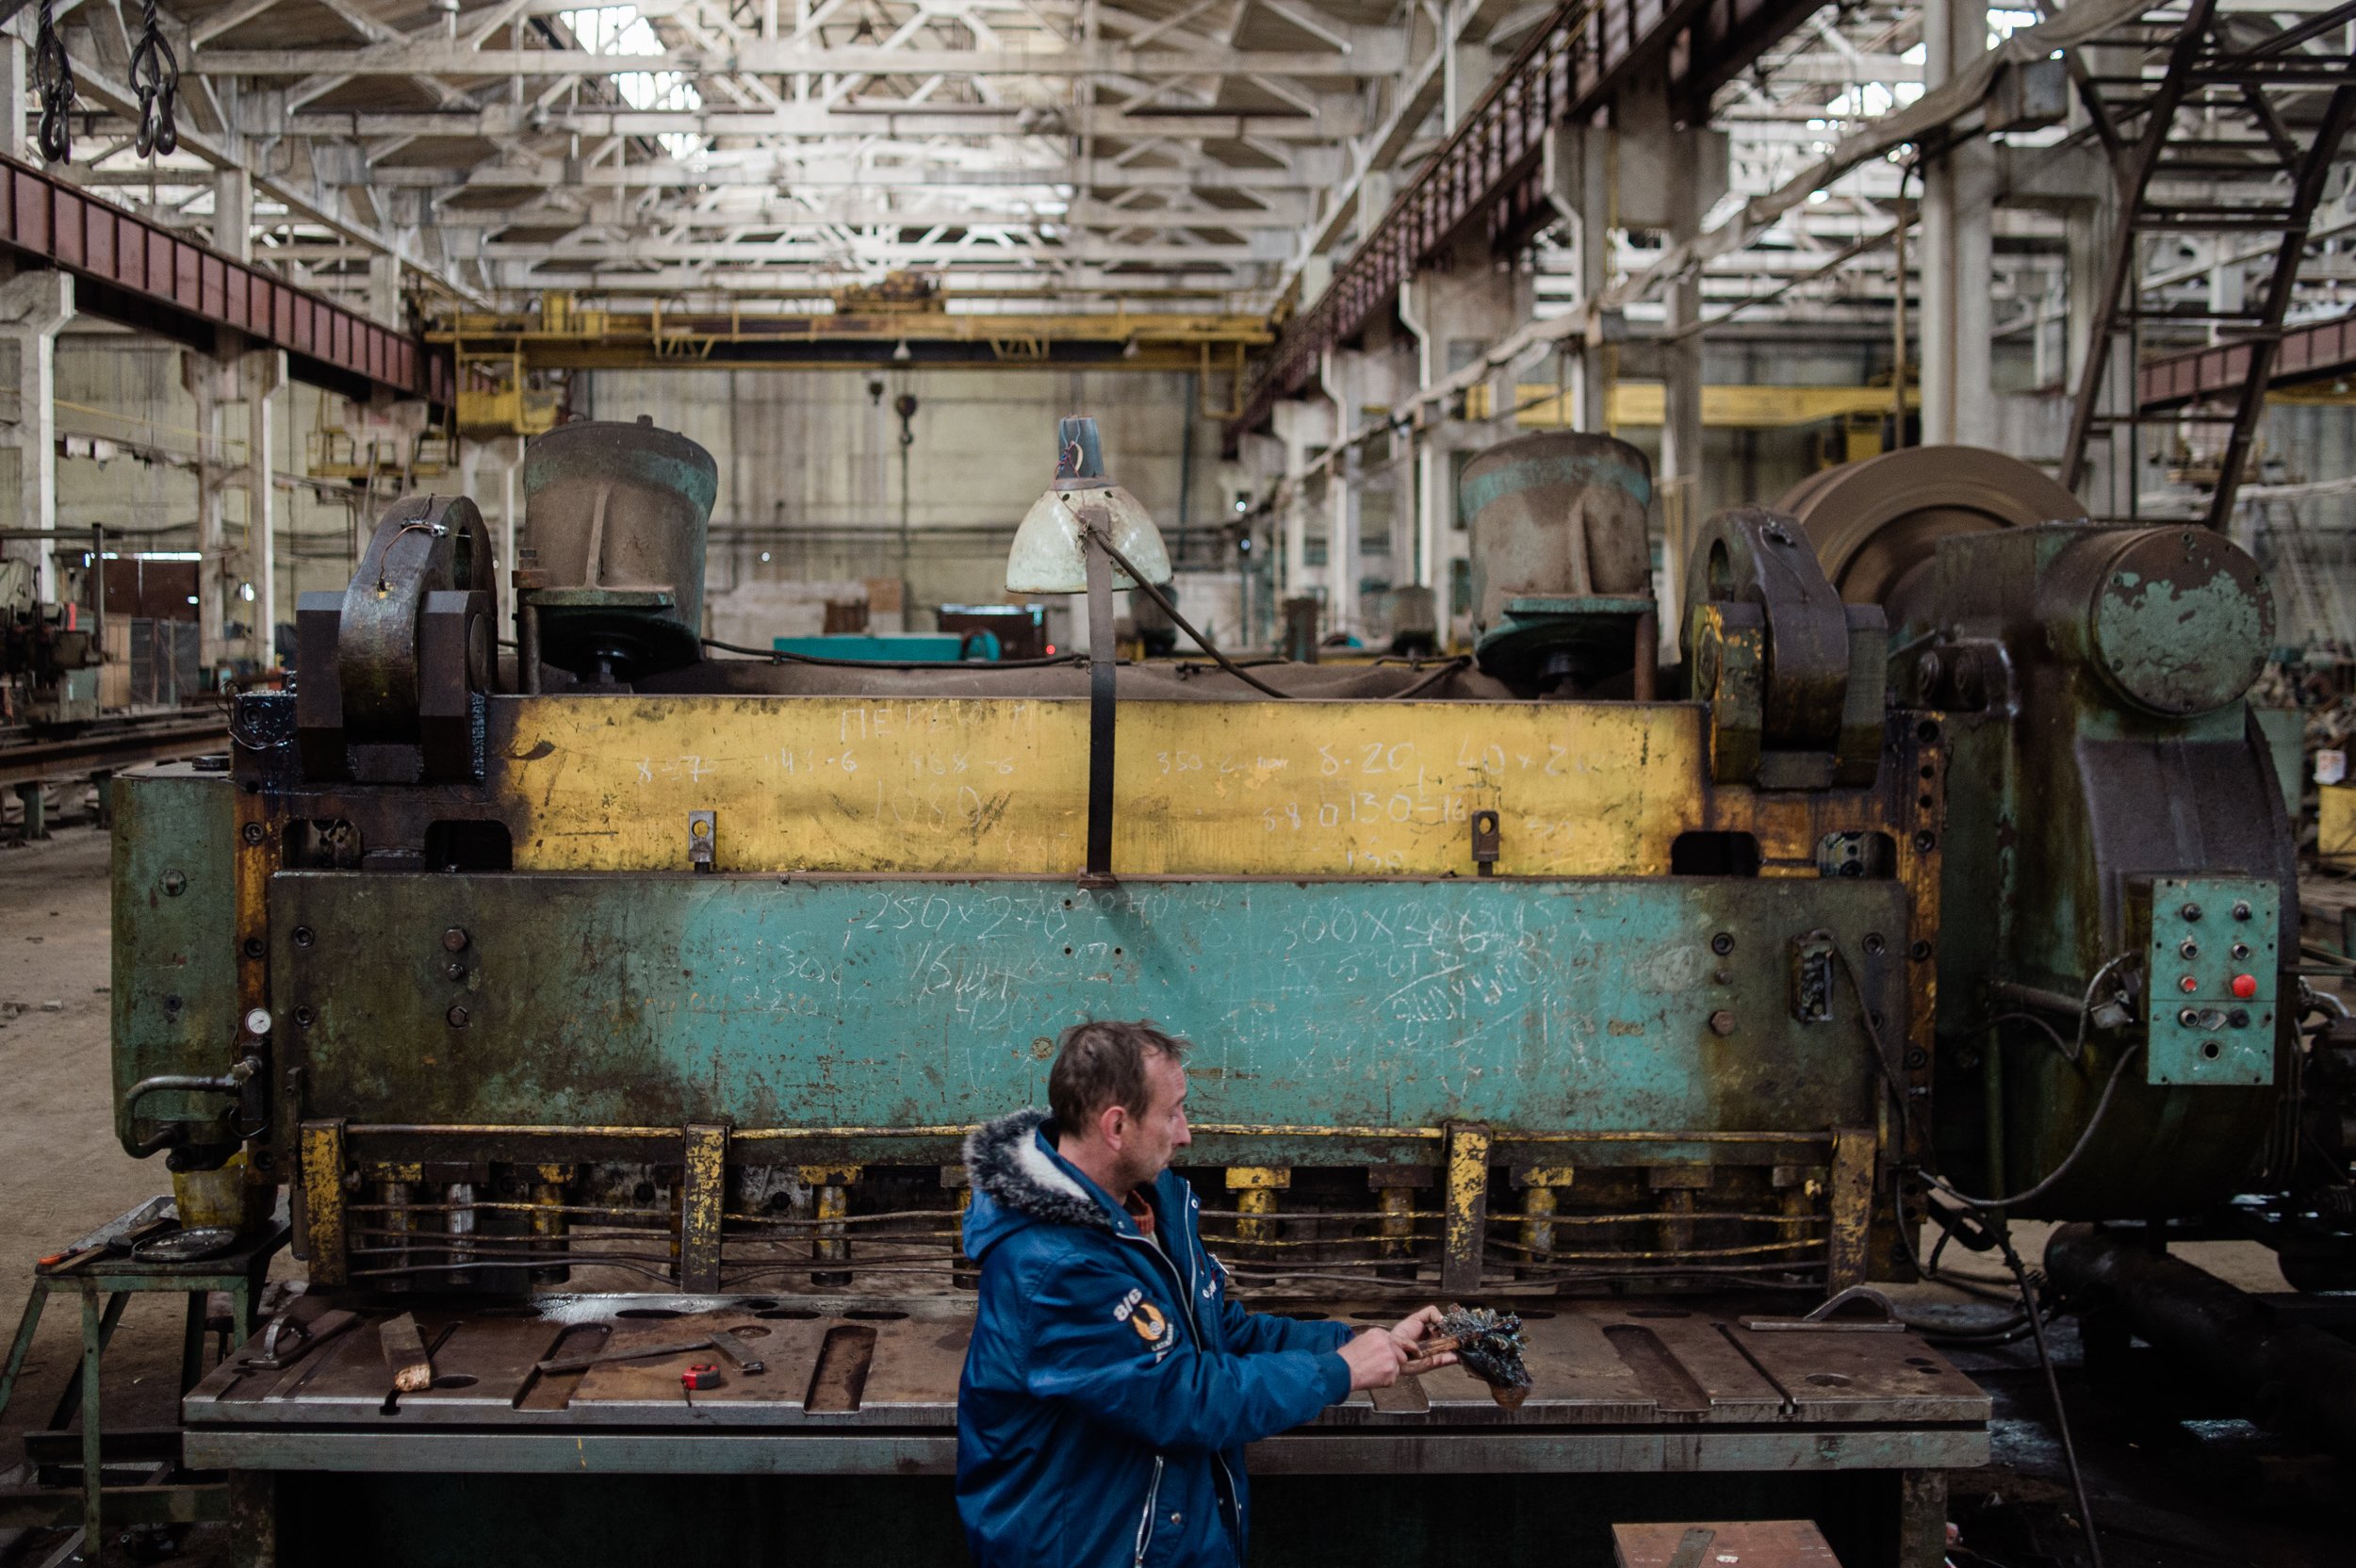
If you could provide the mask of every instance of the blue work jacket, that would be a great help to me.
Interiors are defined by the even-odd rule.
[[[966,1253],[980,1263],[979,1307],[960,1384],[957,1500],[972,1553],[983,1568],[1238,1568],[1250,1519],[1242,1446],[1306,1421],[1349,1394],[1345,1324],[1251,1314],[1232,1300],[1225,1271],[1200,1242],[1195,1198],[1183,1178],[1166,1170],[1149,1192],[1166,1254],[1104,1191],[1055,1152],[1044,1114],[1031,1109],[979,1129],[966,1145],[973,1197],[963,1229]]]

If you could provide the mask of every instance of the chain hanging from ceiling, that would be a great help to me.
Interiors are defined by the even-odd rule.
[[[55,27],[51,0],[41,0],[33,56],[33,78],[41,107],[36,139],[45,160],[61,163],[70,157],[72,143],[70,116],[77,93],[72,64]]]
[[[139,122],[134,145],[139,157],[175,153],[177,141],[174,109],[180,73],[175,53],[159,28],[155,0],[143,0],[144,30],[131,58],[131,83],[139,103]]]

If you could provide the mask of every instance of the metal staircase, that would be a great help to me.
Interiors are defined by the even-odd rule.
[[[2147,10],[2137,22],[2071,51],[2070,66],[2094,133],[2111,155],[2120,198],[2063,454],[2061,482],[2075,492],[2087,478],[2089,450],[2098,431],[2126,433],[2126,511],[2133,515],[2143,427],[2195,424],[2225,430],[2205,520],[2214,529],[2225,525],[2246,467],[2315,213],[2341,139],[2356,111],[2356,62],[2344,49],[2345,29],[2356,19],[2356,4],[2341,5],[2281,28],[2266,15],[2219,12],[2217,0],[2181,0]],[[2135,377],[2151,327],[2161,324],[2209,329],[2217,342],[2247,345],[2250,373],[2227,407],[2149,415],[2142,410]],[[2174,302],[2142,283],[2141,268],[2152,236],[2243,236],[2253,244],[2273,240],[2273,262],[2256,297],[2234,303]]]

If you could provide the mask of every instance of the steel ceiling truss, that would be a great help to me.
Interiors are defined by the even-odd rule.
[[[342,192],[392,226],[425,236],[432,268],[482,297],[515,298],[547,286],[751,290],[779,280],[853,284],[909,266],[933,270],[962,292],[1003,280],[1088,294],[1184,286],[1263,308],[1310,202],[1340,174],[1339,145],[1383,116],[1441,36],[1420,10],[1342,0],[708,0],[620,14],[639,31],[591,50],[572,28],[581,10],[547,0],[496,0],[449,12],[384,0],[184,0],[176,37],[190,90],[220,105],[221,132],[265,163]],[[158,220],[201,227],[210,206],[205,157],[150,167],[115,145],[88,159],[78,176],[152,191]],[[328,286],[369,235],[326,231],[308,213],[264,203],[265,249],[301,247],[313,282]],[[84,0],[80,11],[120,20],[122,0]]]
[[[1910,0],[1862,0],[1808,13],[1800,0],[1625,1],[1571,13],[1502,0],[691,0],[639,20],[649,56],[590,51],[556,0],[465,4],[455,18],[404,0],[187,0],[166,28],[186,62],[189,149],[173,160],[134,161],[126,95],[108,97],[123,44],[123,0],[66,0],[66,37],[97,106],[63,174],[188,237],[213,238],[218,169],[253,169],[256,264],[385,320],[384,255],[440,303],[524,307],[551,288],[620,308],[821,310],[840,287],[922,269],[955,310],[1016,314],[1192,308],[1213,317],[1265,314],[1319,254],[1342,258],[1331,302],[1296,320],[1284,363],[1297,368],[1301,332],[1384,310],[1401,267],[1467,222],[1534,247],[1541,311],[1573,306],[1533,185],[1538,133],[1553,119],[1602,99],[1670,27],[1692,28],[1677,60],[1689,106],[1730,129],[1734,198],[1772,191],[1920,81],[1920,8]],[[1895,212],[1896,165],[1857,168],[1741,249],[1703,264],[1705,307],[1759,324],[1798,318],[1870,325],[1894,286],[1884,236]],[[2060,307],[2062,225],[2052,214],[2006,209],[1997,282],[2003,333],[2047,328]],[[1465,57],[1508,62],[1448,136],[1448,94],[1468,95]],[[1619,276],[1650,264],[1621,236]]]
[[[1710,93],[1816,8],[1804,0],[1573,0],[1528,40],[1440,148],[1334,270],[1331,284],[1290,321],[1231,431],[1250,431],[1265,421],[1277,400],[1305,385],[1326,351],[1356,335],[1375,312],[1389,309],[1401,284],[1472,223],[1481,222],[1494,247],[1513,249],[1556,216],[1542,188],[1543,143],[1550,127],[1586,116],[1608,103],[1641,71],[1660,67],[1672,96],[1693,119],[1705,115]]]

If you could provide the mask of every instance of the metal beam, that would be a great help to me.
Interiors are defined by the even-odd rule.
[[[478,293],[418,253],[415,244],[404,244],[374,224],[353,217],[340,192],[305,187],[284,174],[270,172],[246,151],[241,138],[217,139],[184,123],[178,131],[180,150],[218,169],[251,169],[256,191],[277,200],[299,214],[398,260],[434,286],[466,302],[486,304]],[[127,85],[78,60],[74,63],[79,98],[135,125],[139,118],[139,100]]]
[[[0,247],[70,272],[77,279],[76,304],[84,312],[159,333],[213,351],[220,328],[231,328],[262,345],[285,349],[295,374],[313,384],[360,397],[378,386],[404,398],[448,398],[447,361],[417,341],[172,233],[152,220],[127,212],[28,165],[0,157]]]
[[[1175,141],[1233,141],[1247,137],[1323,142],[1355,131],[1362,117],[1354,105],[1309,117],[1292,108],[1255,110],[1182,108],[1165,105],[1126,111],[1097,106],[1053,107],[868,103],[832,106],[810,100],[773,109],[540,107],[504,103],[471,110],[309,110],[278,118],[252,113],[247,134],[358,139],[398,136],[481,138],[537,135],[650,137],[674,134],[722,138],[836,136],[863,138],[1007,137],[1059,141],[1075,135],[1121,138],[1153,137]]]
[[[751,39],[726,52],[675,49],[642,56],[547,49],[469,50],[450,42],[400,42],[360,49],[198,50],[187,70],[212,77],[395,76],[492,77],[606,76],[674,72],[692,78],[712,74],[830,74],[1060,77],[1260,74],[1317,78],[1395,76],[1405,65],[1403,43],[1390,29],[1363,28],[1349,51],[1258,51],[1224,47],[1137,49],[1109,41],[1039,49],[960,49],[808,44]]]

